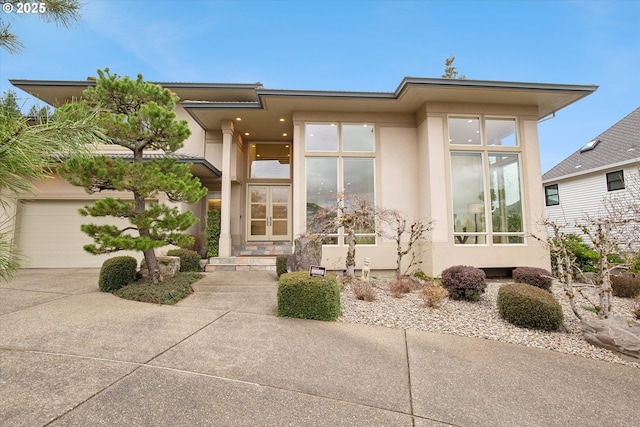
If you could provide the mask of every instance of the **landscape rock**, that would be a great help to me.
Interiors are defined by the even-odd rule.
[[[300,237],[295,240],[294,252],[287,258],[287,270],[291,272],[309,270],[311,265],[321,265],[322,257],[322,242],[320,238]]]
[[[173,277],[179,272],[180,268],[180,258],[176,256],[157,256],[158,268],[159,273],[162,278],[168,278]],[[148,269],[146,263],[146,259],[143,257],[140,268],[140,272],[143,277],[148,277]]]
[[[634,361],[640,361],[640,322],[628,319],[622,316],[614,316],[608,319],[595,319],[585,320],[580,324],[585,338],[592,345],[608,349],[628,358]]]

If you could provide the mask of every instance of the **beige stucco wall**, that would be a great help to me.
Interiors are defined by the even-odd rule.
[[[175,111],[177,120],[186,120],[191,133],[189,137],[183,142],[183,147],[177,152],[191,154],[203,157],[205,156],[205,150],[206,146],[205,142],[206,136],[206,132],[198,124],[184,109],[182,105],[178,104]]]
[[[396,208],[412,217],[425,218],[434,222],[434,227],[429,237],[430,242],[421,249],[422,263],[419,267],[431,275],[439,275],[443,269],[456,264],[464,264],[487,268],[498,268],[523,266],[550,267],[548,251],[535,239],[526,236],[524,245],[455,245],[453,239],[453,214],[451,204],[451,171],[446,117],[450,114],[473,114],[517,117],[520,146],[513,148],[496,147],[492,152],[509,151],[520,153],[522,182],[522,202],[526,233],[540,234],[543,230],[539,224],[544,208],[541,182],[536,113],[535,108],[491,105],[445,104],[426,104],[418,114],[412,127],[403,122],[397,124],[376,122],[378,172],[376,186],[379,206]],[[394,242],[380,238],[376,246],[360,245],[356,246],[356,265],[360,268],[364,257],[370,257],[372,269],[396,269],[396,250]],[[325,246],[323,250],[324,262],[329,268],[343,269],[346,256],[346,247]],[[304,172],[300,169],[295,175],[294,183],[301,183],[294,189],[298,200],[304,200]],[[304,162],[301,137],[294,145],[294,152],[298,162]],[[318,120],[317,116],[307,114],[298,124],[296,136],[302,133],[304,121]],[[303,224],[304,209],[296,209],[298,231]],[[352,120],[332,115],[332,120],[344,122]]]

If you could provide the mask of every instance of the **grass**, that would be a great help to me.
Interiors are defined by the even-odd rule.
[[[114,292],[115,295],[124,299],[151,303],[171,305],[175,304],[185,298],[193,292],[191,285],[205,276],[197,272],[182,272],[172,278],[168,278],[156,285],[152,285],[148,278],[142,279],[128,285]]]

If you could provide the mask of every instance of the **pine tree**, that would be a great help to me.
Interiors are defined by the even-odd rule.
[[[72,110],[64,107],[59,109],[51,116],[44,117],[40,120],[32,120],[22,115],[15,94],[9,90],[0,99],[0,279],[8,280],[27,260],[19,254],[13,240],[13,231],[14,217],[10,214],[12,206],[20,202],[20,198],[34,191],[33,182],[51,176],[61,158],[72,154],[78,157],[92,155],[95,144],[105,138],[102,132],[96,123],[96,112],[92,109],[76,108]]]
[[[188,211],[181,214],[177,208],[149,201],[156,198],[160,192],[165,193],[170,201],[194,203],[203,197],[206,193],[199,180],[190,173],[190,164],[178,163],[176,156],[170,155],[183,146],[183,141],[191,134],[185,120],[177,121],[174,109],[179,98],[169,90],[143,80],[140,74],[135,80],[110,73],[109,69],[99,70],[96,86],[87,89],[84,93],[86,101],[103,109],[99,122],[112,142],[131,151],[134,160],[101,156],[90,158],[72,158],[66,161],[62,174],[71,184],[84,187],[87,192],[94,193],[107,190],[132,192],[133,201],[109,197],[97,201],[91,206],[87,206],[79,211],[84,216],[100,217],[109,216],[127,219],[131,225],[121,228],[111,225],[83,224],[81,230],[92,238],[95,243],[83,246],[86,251],[93,254],[109,253],[122,250],[134,250],[143,252],[152,283],[157,283],[157,262],[154,249],[169,244],[183,246],[192,244],[193,238],[184,232],[198,220]],[[166,154],[162,159],[144,159],[145,150],[162,150]]]
[[[454,55],[450,55],[450,57],[445,60],[445,65],[444,74],[440,77],[448,79],[461,79],[463,80],[467,78],[464,74],[459,76],[458,75],[457,67],[453,65],[456,58]]]

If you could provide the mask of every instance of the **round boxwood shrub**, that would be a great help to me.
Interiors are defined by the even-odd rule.
[[[640,277],[636,277],[628,275],[611,275],[611,284],[614,296],[626,298],[634,298],[640,294]]]
[[[525,283],[549,291],[551,291],[553,280],[553,276],[551,272],[545,269],[532,267],[521,267],[513,270],[512,275],[513,278],[516,283]]]
[[[180,259],[180,272],[200,271],[200,257],[198,253],[194,251],[187,249],[172,249],[167,252],[167,256],[178,256]]]
[[[483,270],[474,267],[458,265],[447,268],[442,273],[442,284],[449,294],[449,298],[456,300],[478,301],[485,290],[486,286],[485,280],[486,276]]]
[[[277,303],[277,315],[281,317],[289,317],[330,321],[335,320],[340,314],[340,288],[334,277],[312,277],[305,271],[282,274],[278,282]]]
[[[119,256],[117,257],[109,258],[103,263],[99,274],[99,289],[103,292],[113,292],[133,282],[136,278],[137,260],[131,256]]]
[[[563,322],[563,312],[560,303],[553,297],[551,293],[543,289],[523,283],[511,283],[501,286],[498,293],[497,302],[498,309],[500,314],[503,319],[517,326],[526,328],[546,330],[552,331],[560,328]]]

